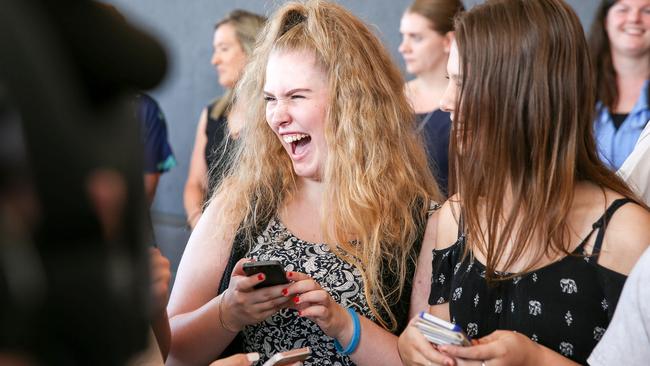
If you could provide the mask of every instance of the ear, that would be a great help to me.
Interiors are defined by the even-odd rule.
[[[444,36],[443,42],[444,52],[448,54],[450,53],[450,51],[451,45],[454,39],[455,34],[454,31],[448,31]]]

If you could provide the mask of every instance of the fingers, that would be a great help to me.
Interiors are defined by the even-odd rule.
[[[408,342],[410,342],[415,354],[414,359],[417,363],[424,365],[428,365],[432,363],[438,365],[452,366],[456,364],[453,358],[438,352],[433,344],[426,340],[422,334],[414,327],[409,327],[410,332]]]
[[[413,325],[417,318],[413,318],[398,340],[398,346],[400,357],[405,365],[414,365],[418,366],[429,365],[455,365],[455,360],[452,358],[437,351],[436,346],[429,342],[417,328]]]
[[[295,282],[286,287],[287,291],[282,293],[285,296],[292,296],[298,294],[304,294],[311,291],[322,290],[322,289],[319,283],[309,276],[305,274],[297,272],[287,272],[287,278]]]
[[[293,303],[297,305],[304,304],[318,304],[325,305],[329,304],[331,298],[329,294],[324,290],[320,288],[317,290],[301,293],[293,297],[292,298]]]
[[[259,354],[255,352],[254,353],[242,354],[237,354],[233,356],[223,359],[212,362],[209,366],[247,366],[251,365],[259,360]]]
[[[495,353],[494,343],[486,343],[474,346],[464,347],[460,347],[448,345],[442,345],[438,347],[439,350],[451,356],[456,357],[473,360],[486,360],[491,359],[495,357]]]
[[[231,276],[246,276],[246,275],[243,269],[243,263],[250,262],[254,260],[250,258],[241,258],[235,265],[232,272]]]
[[[313,279],[308,275],[304,273],[292,271],[287,271],[286,276],[286,278],[290,281],[296,282],[306,280]]]

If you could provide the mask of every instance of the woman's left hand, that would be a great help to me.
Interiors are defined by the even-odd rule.
[[[329,293],[322,288],[316,281],[307,274],[296,272],[287,272],[287,279],[295,282],[287,288],[283,295],[289,297],[293,297],[293,308],[299,311],[299,316],[308,318],[312,320],[329,336],[339,340],[343,344],[347,344],[352,337],[353,329],[353,325],[351,317],[342,306],[332,299]]]
[[[439,345],[438,349],[450,356],[457,358],[457,365],[484,365],[489,366],[522,365],[528,365],[533,364],[535,360],[539,360],[539,353],[542,351],[540,346],[523,334],[512,331],[497,330],[489,335],[478,340],[476,345],[466,347],[462,347],[447,345]]]

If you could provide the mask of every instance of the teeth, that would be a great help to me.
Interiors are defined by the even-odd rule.
[[[626,28],[628,29],[624,29],[624,32],[631,35],[641,35],[643,32],[643,30],[638,28]]]
[[[285,143],[291,143],[302,139],[309,136],[310,135],[304,134],[294,134],[292,135],[284,135],[283,137],[283,141],[284,139]]]

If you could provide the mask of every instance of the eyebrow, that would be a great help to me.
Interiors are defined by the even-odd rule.
[[[296,89],[292,89],[284,93],[285,96],[289,96],[295,94],[295,93],[312,92],[312,90],[308,88],[294,88]],[[273,96],[273,94],[267,91],[264,91],[264,94],[269,96]]]

